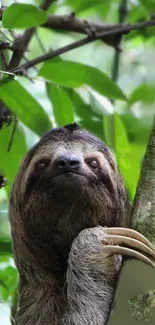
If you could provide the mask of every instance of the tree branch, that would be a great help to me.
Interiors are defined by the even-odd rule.
[[[48,21],[44,24],[41,26],[43,27],[52,29],[57,30],[67,31],[80,33],[81,34],[88,34],[88,29],[91,31],[97,33],[95,34],[101,33],[123,27],[128,25],[121,24],[123,23],[117,24],[96,24],[92,22],[85,20],[81,20],[77,18],[73,15],[69,15],[62,15],[64,16],[57,15],[53,15],[48,17]],[[103,41],[109,45],[114,46],[115,48],[115,44],[113,44],[112,34],[107,36],[103,37]]]
[[[151,26],[155,26],[155,20],[151,20],[129,25],[124,25],[120,27],[115,27],[118,25],[114,25],[112,29],[112,24],[109,31],[106,26],[106,31],[99,33],[94,33],[87,37],[56,50],[40,56],[22,65],[10,70],[10,71],[15,73],[18,74],[22,74],[24,70],[26,70],[40,63],[53,58],[59,55],[69,51],[100,39],[102,39],[105,37],[113,36],[118,35],[122,35],[127,33],[131,31],[132,30],[140,29]]]
[[[11,48],[13,50],[13,54],[9,64],[8,66],[8,70],[14,69],[14,68],[20,64],[20,62],[24,55],[24,53],[27,49],[27,47],[35,31],[35,28],[30,28],[32,29],[28,29],[22,34],[24,35],[19,36],[15,39],[14,43]],[[0,101],[0,114],[10,115],[10,110],[4,105],[2,101]],[[51,4],[52,4],[53,0],[43,0],[41,6],[40,4],[40,9],[45,10],[47,10]],[[0,9],[0,15],[2,16],[3,13],[6,8],[7,7],[3,7],[1,8]]]
[[[143,263],[141,263],[136,260],[125,259],[123,263],[119,277],[114,299],[115,303],[115,306],[109,318],[108,325],[122,324],[122,319],[126,318],[125,323],[128,325],[133,324],[146,324],[151,325],[155,323],[154,303],[155,299],[154,280],[154,269],[148,267]],[[130,226],[141,233],[151,241],[154,247],[155,243],[155,116],[152,129],[146,150],[142,166],[141,173],[135,198],[132,214],[131,224]]]
[[[32,29],[27,29],[22,36],[18,36],[15,41],[13,45],[14,48],[16,48],[13,53],[9,66],[9,70],[13,69],[14,68],[19,65],[20,62],[23,56],[23,52],[25,52],[29,43],[33,36],[35,31],[35,28],[30,28]],[[52,3],[54,1],[50,0],[43,0],[42,4],[40,5],[40,9],[45,10],[47,10]]]
[[[18,50],[19,52],[19,48],[17,48],[13,46],[10,45],[10,42],[8,42],[0,41],[0,52],[5,50],[6,49],[10,49],[8,50],[14,51]],[[24,50],[22,49],[21,51],[23,55]]]
[[[23,52],[25,52],[30,41],[34,33],[35,29],[33,28],[26,30],[23,35],[17,37],[14,42],[13,47],[17,49],[15,50],[14,50],[9,66],[9,70],[13,69],[14,67],[18,66],[23,56]]]
[[[86,35],[96,33],[100,33],[112,30],[115,28],[121,27],[124,25],[122,24],[112,24],[96,24],[86,20],[82,20],[78,19],[72,14],[71,15],[67,15],[61,16],[57,15],[49,16],[47,21],[42,27],[59,30],[75,32]],[[116,48],[117,50],[121,39],[120,38],[118,39],[114,39],[112,35],[107,36],[103,37],[103,41],[107,44]]]
[[[155,245],[155,116],[154,120],[151,134],[148,143],[142,166],[141,173],[133,208],[132,215],[132,227],[137,230],[143,234]]]
[[[96,31],[96,33],[103,32],[107,30],[110,30],[110,28],[119,27],[120,27],[123,25],[119,26],[118,24],[112,25],[114,24],[96,24],[92,22],[90,22],[86,20],[81,20],[77,18],[73,15],[72,14],[70,15],[62,15],[64,16],[57,15],[53,15],[48,17],[48,21],[44,24],[41,26],[43,27],[51,29],[55,29],[59,30],[75,32],[83,34],[87,34],[87,26],[89,25],[92,30]]]
[[[40,9],[44,10],[45,11],[53,4],[51,3],[58,1],[56,0],[44,0],[42,4],[40,5]]]

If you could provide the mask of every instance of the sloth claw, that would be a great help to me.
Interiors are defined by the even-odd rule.
[[[114,228],[104,228],[105,238],[102,242],[104,245],[104,250],[106,253],[115,254],[127,255],[138,259],[146,263],[155,268],[155,263],[153,263],[151,259],[145,255],[151,256],[155,261],[155,252],[153,247],[151,243],[142,235],[138,232],[134,230],[126,228],[120,228],[116,227]]]

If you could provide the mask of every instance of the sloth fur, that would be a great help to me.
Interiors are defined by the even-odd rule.
[[[104,238],[102,227],[119,226],[126,226],[128,222],[127,214],[128,208],[128,202],[122,179],[118,171],[113,155],[108,147],[100,140],[85,130],[79,128],[77,124],[72,124],[53,129],[45,134],[41,139],[26,155],[22,161],[12,189],[10,201],[10,219],[15,259],[20,278],[19,289],[19,304],[15,321],[15,325],[106,325],[111,305],[118,273],[121,263],[121,258],[118,254],[111,256],[102,252],[101,243]]]

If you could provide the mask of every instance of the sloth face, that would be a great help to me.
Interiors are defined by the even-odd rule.
[[[66,198],[67,196],[72,197],[72,193],[80,195],[82,191],[95,190],[96,186],[102,186],[105,192],[109,192],[110,195],[113,195],[115,190],[115,172],[117,175],[117,168],[113,157],[109,149],[100,141],[87,132],[81,130],[71,131],[66,128],[61,129],[55,129],[48,133],[32,151],[28,155],[29,161],[23,177],[23,184],[24,200],[30,198],[30,196],[41,193],[46,193],[53,196],[57,191],[59,197]]]
[[[104,143],[88,132],[79,128],[75,123],[61,128],[57,128],[50,131],[29,151],[23,160],[13,186],[10,203],[10,218],[13,237],[19,242],[18,238],[23,236],[27,248],[37,256],[37,251],[40,257],[42,251],[42,261],[48,256],[45,264],[49,264],[49,254],[52,254],[51,262],[55,252],[55,256],[62,255],[66,259],[71,243],[81,230],[99,225],[104,226],[124,226],[126,219],[126,203],[127,199],[123,183],[116,166],[115,160],[110,150]],[[21,243],[24,240],[20,238]]]

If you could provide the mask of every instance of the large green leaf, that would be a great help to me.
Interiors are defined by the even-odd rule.
[[[139,175],[139,168],[140,156],[141,152],[137,150],[136,146],[130,144],[127,137],[126,131],[121,118],[118,114],[117,115],[116,113],[112,116],[109,116],[110,120],[113,126],[113,130],[112,131],[109,127],[110,123],[108,123],[108,115],[104,121],[104,131],[106,135],[106,139],[108,140],[108,144],[114,145],[113,149],[114,149],[115,154],[119,169],[122,175],[130,195],[130,199],[134,198],[136,188]],[[111,141],[111,132],[113,132],[113,141]],[[113,123],[111,120],[111,117],[113,118]]]
[[[52,104],[54,115],[57,125],[63,125],[71,123],[74,121],[74,117],[72,104],[70,99],[66,92],[59,86],[54,85],[47,83],[47,90],[48,96]]]
[[[101,71],[96,68],[79,63],[68,61],[63,60],[59,58],[55,58],[44,63],[39,73],[39,75],[50,81],[54,82],[56,84],[61,85],[67,87],[76,88],[80,87],[84,85],[88,85],[101,94],[106,97],[116,99],[125,100],[126,98],[121,89],[105,74]]]
[[[20,118],[23,123],[40,136],[51,127],[51,123],[47,115],[44,110],[41,106],[29,92],[17,81],[10,77],[3,77],[2,81],[0,83],[0,98],[10,109],[12,111]]]
[[[8,181],[8,185],[6,186],[6,190],[9,191],[10,187],[17,172],[19,165],[20,162],[23,156],[27,150],[25,138],[25,136],[21,129],[17,128],[15,132],[13,142],[10,150],[8,153],[8,147],[11,137],[13,129],[13,124],[8,127],[4,128],[0,131],[0,152],[1,156],[0,161],[0,168],[3,172]]]
[[[3,27],[11,29],[16,28],[29,28],[38,26],[46,22],[47,20],[47,14],[43,11],[33,5],[27,4],[14,3],[8,7],[4,12],[2,18]]]
[[[145,102],[151,102],[155,101],[155,86],[154,84],[150,85],[146,84],[142,84],[136,88],[132,93],[129,98],[129,104],[131,105],[140,100],[144,101]]]
[[[97,136],[102,140],[104,140],[103,137],[103,133],[102,120],[100,115],[94,112],[94,111],[91,106],[91,105],[85,103],[84,99],[78,94],[75,90],[67,88],[66,91],[68,94],[72,103],[74,111],[75,116],[75,120],[81,125],[79,126],[86,129],[90,132]]]

